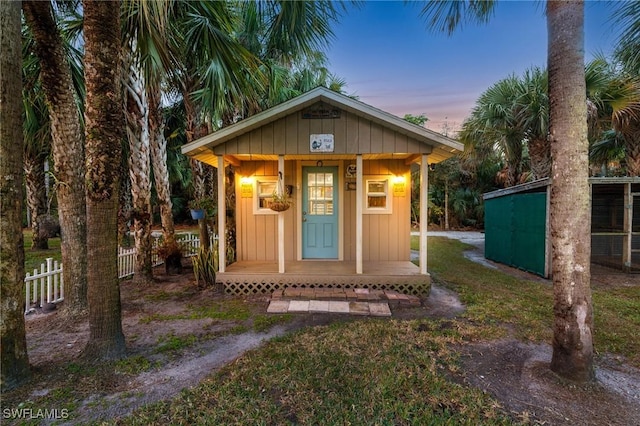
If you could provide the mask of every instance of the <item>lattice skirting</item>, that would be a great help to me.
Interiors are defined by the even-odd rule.
[[[400,293],[421,296],[428,296],[430,289],[430,277],[426,276],[414,277],[375,277],[376,281],[373,281],[371,276],[357,277],[350,276],[342,280],[338,279],[333,282],[326,282],[327,277],[323,277],[319,280],[308,279],[314,277],[307,277],[303,280],[301,276],[283,277],[269,280],[262,276],[257,276],[253,280],[246,276],[228,276],[222,281],[226,293],[230,295],[245,295],[265,293],[270,293],[276,290],[283,290],[287,288],[338,288],[343,289],[366,288],[373,290],[392,290]]]

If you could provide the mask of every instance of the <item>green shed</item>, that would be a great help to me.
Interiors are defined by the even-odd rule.
[[[485,258],[546,277],[550,276],[550,269],[547,261],[549,257],[547,216],[548,212],[548,180],[545,179],[484,194],[485,222]]]
[[[550,190],[549,179],[540,180],[484,194],[485,212],[485,258],[531,272],[547,278],[551,276],[551,261],[549,236],[548,203]],[[640,272],[640,177],[594,177],[589,179],[591,189],[592,211],[591,240],[591,258],[593,263],[624,270],[628,272]]]

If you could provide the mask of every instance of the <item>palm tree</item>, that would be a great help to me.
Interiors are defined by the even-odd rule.
[[[130,172],[136,255],[134,280],[145,283],[152,279],[151,236],[152,213],[151,208],[151,166],[153,165],[156,188],[161,209],[161,215],[166,243],[174,240],[174,228],[171,207],[169,180],[166,164],[166,142],[162,133],[163,119],[160,107],[161,89],[162,80],[171,68],[171,53],[167,36],[169,14],[171,2],[162,1],[150,2],[129,0],[123,6],[124,17],[123,26],[124,44],[127,48],[129,66],[126,75],[127,96],[126,107],[128,128],[127,132],[129,143],[129,166]]]
[[[636,75],[640,75],[640,4],[637,2],[624,2],[614,13],[614,20],[623,29],[618,40],[618,46],[615,53],[616,59],[623,64],[627,73]]]
[[[151,90],[148,92],[149,108],[150,154],[155,186],[160,210],[160,214],[164,240],[165,244],[170,245],[175,241],[175,230],[173,216],[173,206],[171,196],[171,189],[169,171],[167,161],[167,141],[164,132],[165,126],[164,115],[160,103],[160,94],[159,90]]]
[[[86,104],[85,110],[87,205],[88,231],[87,235],[88,257],[89,340],[85,349],[85,355],[90,359],[116,359],[124,356],[126,349],[121,320],[121,306],[117,263],[118,249],[117,222],[120,169],[114,165],[120,164],[121,142],[125,138],[124,105],[120,82],[121,70],[120,6],[119,1],[83,0],[84,17]]]
[[[634,176],[640,175],[640,77],[627,71],[628,69],[624,64],[616,62],[609,62],[603,57],[597,57],[586,66],[586,73],[589,114],[590,140],[602,140],[603,142],[596,144],[602,154],[606,139],[612,142],[620,139],[624,148],[627,174]],[[614,129],[617,137],[613,139],[608,131]]]
[[[30,215],[32,234],[32,250],[48,250],[48,234],[43,227],[43,221],[48,212],[45,166],[50,154],[52,142],[48,108],[42,95],[42,89],[37,75],[40,71],[36,61],[29,61],[33,55],[28,54],[23,59],[23,102],[25,111],[24,130],[24,165],[27,207]],[[31,66],[25,65],[31,62]]]
[[[553,162],[550,201],[550,230],[552,246],[552,270],[554,286],[554,309],[555,319],[551,370],[570,379],[583,382],[594,380],[593,361],[593,315],[590,285],[591,219],[590,189],[588,179],[588,140],[585,69],[584,64],[584,4],[580,2],[549,1],[547,5],[548,39],[549,107],[549,129]]]
[[[586,96],[584,58],[584,5],[582,1],[563,1],[549,0],[547,4],[549,92],[549,123],[552,163],[550,209],[550,220],[553,264],[554,305],[554,316],[555,320],[551,369],[561,376],[578,381],[593,381],[593,343],[592,339],[593,317],[590,286],[590,213],[588,177],[588,146],[586,118]],[[445,30],[450,33],[460,26],[463,18],[487,21],[496,2],[471,0],[467,1],[429,1],[422,10],[422,15],[426,17],[431,27]]]
[[[24,268],[24,253],[21,221],[22,205],[22,165],[23,153],[21,83],[21,15],[19,2],[0,2],[0,67],[2,71],[0,75],[0,152],[0,222],[0,295],[2,306],[0,316],[0,392],[16,387],[27,380],[30,374],[25,333],[25,324],[23,308]]]
[[[35,50],[40,62],[40,76],[51,119],[52,149],[60,223],[64,237],[61,241],[62,261],[64,265],[63,276],[65,284],[65,312],[72,316],[78,316],[87,311],[87,256],[84,172],[83,133],[69,64],[66,58],[62,40],[54,19],[53,7],[49,1],[24,1],[23,6],[25,17],[36,43]]]
[[[624,143],[626,158],[627,173],[632,176],[640,176],[640,32],[640,2],[623,2],[613,14],[614,21],[623,29],[619,35],[617,47],[614,55],[619,67],[617,75],[620,80],[617,87],[627,91],[627,96],[623,96],[624,102],[615,102],[613,114],[611,118],[613,127],[618,132]]]
[[[135,257],[134,280],[139,283],[146,283],[152,281],[151,208],[150,151],[149,116],[149,108],[145,80],[138,60],[132,58],[127,74],[126,81],[127,90],[126,96],[127,135],[129,143],[129,174],[131,183],[132,203],[132,214],[136,252]],[[135,55],[135,50],[131,55]]]
[[[516,121],[523,130],[527,143],[531,171],[534,179],[541,179],[549,176],[551,167],[550,148],[548,137],[549,126],[547,71],[536,67],[526,71],[519,83],[519,92],[516,102],[515,109]]]
[[[610,129],[601,133],[599,140],[591,144],[589,152],[590,162],[594,166],[600,168],[602,176],[610,176],[610,171],[609,167],[613,164],[622,164],[625,160],[625,151],[624,142],[620,134],[612,129]]]
[[[463,124],[463,138],[469,149],[483,149],[475,145],[483,145],[492,147],[501,153],[506,163],[507,173],[506,186],[512,186],[520,183],[523,166],[523,148],[526,131],[518,117],[516,107],[520,92],[520,81],[513,75],[494,84],[479,97],[469,119]]]

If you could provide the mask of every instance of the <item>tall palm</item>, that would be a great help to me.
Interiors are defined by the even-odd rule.
[[[520,182],[523,166],[523,146],[525,138],[525,130],[518,119],[516,106],[520,93],[520,81],[513,75],[494,84],[479,97],[469,119],[463,124],[463,135],[468,147],[472,149],[481,149],[480,145],[493,147],[502,154],[507,166],[507,173],[506,186],[513,186]]]
[[[30,374],[25,333],[25,322],[23,309],[24,267],[24,254],[21,222],[22,198],[22,167],[23,151],[21,87],[21,19],[19,2],[0,2],[0,67],[0,122],[0,187],[0,244],[0,297],[2,301],[0,316],[0,391],[8,390],[18,386],[27,380]]]
[[[590,112],[590,139],[614,141],[608,134],[605,138],[601,138],[609,129],[613,129],[623,144],[625,153],[625,161],[627,172],[630,176],[640,176],[640,76],[628,72],[626,65],[615,62],[610,62],[602,57],[597,57],[586,66],[587,85],[587,91],[589,98]],[[603,148],[604,141],[596,146]]]
[[[256,87],[256,94],[260,97],[253,102],[254,110],[247,113],[254,113],[280,103],[318,86],[330,87],[334,90],[341,91],[345,83],[329,72],[326,66],[327,60],[323,51],[333,36],[331,24],[339,19],[344,6],[342,2],[321,1],[311,2],[264,1],[243,3],[242,25],[238,38],[248,50],[260,60],[268,82],[266,87]]]
[[[616,59],[622,64],[622,70],[625,80],[629,80],[634,87],[636,98],[624,108],[620,108],[613,116],[613,126],[624,138],[627,157],[627,166],[629,175],[640,176],[640,44],[640,2],[623,2],[614,15],[615,21],[623,28],[615,55]]]
[[[165,240],[169,242],[174,239],[174,228],[171,207],[169,180],[166,165],[166,142],[162,133],[163,126],[160,102],[161,96],[161,82],[171,66],[171,55],[167,39],[168,19],[171,2],[166,1],[148,2],[136,0],[129,0],[123,3],[123,32],[127,55],[126,83],[127,89],[126,107],[127,119],[127,133],[129,144],[129,172],[131,185],[136,257],[134,279],[139,282],[147,282],[152,279],[151,234],[152,213],[151,208],[151,166],[153,166],[157,192],[160,205]]]
[[[168,154],[167,150],[168,142],[165,136],[165,124],[163,110],[161,106],[160,99],[161,94],[159,90],[149,90],[149,122],[150,144],[150,154],[156,192],[160,209],[160,215],[164,240],[166,244],[170,245],[172,241],[175,241],[175,229],[173,217],[173,205],[171,197],[171,188],[168,164]]]
[[[152,280],[151,209],[150,153],[149,108],[145,81],[139,61],[131,57],[126,75],[126,100],[127,138],[129,142],[129,174],[131,186],[133,230],[136,250],[134,272],[134,281],[141,283],[146,283]]]
[[[120,163],[121,151],[121,141],[125,138],[123,96],[120,83],[121,71],[120,7],[119,1],[83,0],[84,16],[86,104],[85,114],[86,130],[86,170],[87,192],[86,196],[88,225],[87,239],[88,257],[89,340],[85,349],[85,355],[92,359],[116,359],[124,356],[126,350],[124,335],[122,329],[120,292],[117,266],[118,246],[117,224],[119,183],[120,177],[119,168],[113,166]]]
[[[578,2],[548,1],[547,6],[549,95],[550,115],[549,123],[552,163],[552,177],[550,200],[550,230],[552,246],[552,268],[554,287],[554,309],[555,319],[551,369],[563,376],[578,381],[590,381],[594,379],[593,362],[593,314],[590,285],[591,219],[590,189],[588,179],[588,140],[585,69],[584,64],[584,3]]]
[[[41,225],[48,211],[45,165],[50,154],[52,141],[51,134],[51,128],[48,109],[44,99],[40,81],[38,77],[39,73],[39,63],[34,54],[30,52],[32,44],[30,37],[24,37],[23,50],[23,93],[22,97],[25,111],[24,130],[24,165],[27,207],[30,215],[32,234],[32,249],[48,249],[48,235]]]
[[[534,179],[541,179],[549,176],[551,167],[550,144],[548,139],[549,125],[548,82],[548,76],[546,70],[535,67],[526,71],[519,82],[519,92],[515,107],[516,120],[524,132],[527,143],[531,171]]]
[[[588,173],[588,147],[586,117],[586,96],[584,58],[584,5],[582,1],[562,1],[548,0],[547,5],[549,96],[549,120],[552,166],[552,173],[550,205],[550,219],[553,265],[554,305],[554,316],[555,320],[551,369],[562,376],[578,381],[588,381],[593,379],[593,343],[592,338],[593,318],[590,285],[590,219]],[[424,6],[422,13],[433,28],[440,28],[452,33],[461,23],[463,18],[482,20],[487,20],[495,5],[493,1],[470,0],[466,1],[430,1]]]
[[[613,17],[616,23],[623,29],[619,37],[617,47],[615,54],[617,60],[623,64],[625,69],[629,74],[640,75],[640,2],[624,2],[614,13]]]
[[[49,110],[45,98],[40,77],[40,62],[35,51],[35,42],[32,34],[27,25],[23,23],[23,62],[22,66],[23,80],[23,100],[25,111],[24,129],[25,149],[25,160],[24,164],[27,208],[30,214],[32,233],[32,249],[48,249],[48,231],[44,223],[50,215],[49,206],[49,193],[48,176],[44,173],[50,159],[52,142],[51,127]],[[63,46],[70,69],[78,106],[81,110],[84,97],[84,83],[81,66],[82,60],[82,53],[74,46],[78,36],[72,31],[75,26],[74,14],[66,13],[60,22]]]
[[[246,100],[254,98],[251,79],[260,79],[261,75],[256,58],[240,44],[234,36],[238,26],[238,9],[228,2],[178,2],[172,10],[171,29],[171,47],[177,61],[177,72],[171,74],[171,85],[181,98],[185,109],[186,127],[186,141],[190,142],[210,132],[214,122],[223,117],[233,117],[238,109],[242,110]],[[211,182],[212,168],[196,160],[189,159],[193,188],[193,197],[197,199],[208,196],[213,185],[207,184],[207,176]],[[200,240],[204,242],[209,240],[205,221],[200,221]]]
[[[60,223],[63,235],[61,243],[62,261],[65,266],[63,273],[65,285],[65,310],[69,315],[78,316],[87,310],[87,256],[84,172],[84,140],[70,68],[66,58],[62,40],[55,21],[53,7],[49,1],[26,1],[22,4],[26,19],[36,42],[35,50],[41,63],[40,75],[51,118],[52,138],[52,149]]]

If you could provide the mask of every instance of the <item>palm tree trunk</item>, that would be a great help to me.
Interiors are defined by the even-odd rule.
[[[123,245],[124,242],[128,247],[131,243],[130,236],[130,223],[132,211],[132,204],[131,183],[130,179],[126,178],[120,180],[118,219],[118,237],[119,245]],[[129,168],[128,161],[122,161],[119,166],[121,171],[121,176],[127,176],[129,172]],[[125,146],[129,146],[127,142]],[[123,146],[123,152],[125,147]]]
[[[590,226],[591,222],[590,195],[588,180],[588,151],[586,97],[584,60],[584,5],[582,1],[557,1],[547,1],[550,134],[552,164],[550,206],[550,228],[552,248],[552,267],[554,294],[554,331],[551,369],[561,376],[571,380],[583,382],[594,380],[592,331],[593,325],[593,316],[590,285]]]
[[[31,214],[32,243],[31,250],[46,250],[49,248],[48,243],[49,236],[47,230],[42,226],[43,219],[47,213],[47,202],[45,181],[44,160],[39,154],[34,157],[27,156],[24,163],[26,194],[27,207]]]
[[[151,209],[150,154],[149,111],[144,82],[138,67],[133,65],[129,68],[127,90],[127,133],[130,151],[129,156],[129,172],[131,184],[132,200],[133,209],[132,214],[136,253],[135,257],[134,280],[139,283],[147,283],[152,281],[152,263],[151,222],[152,218]]]
[[[536,138],[529,141],[528,145],[531,171],[535,179],[541,179],[550,176],[551,164],[551,152],[550,145],[547,139]]]
[[[69,68],[66,62],[59,33],[53,20],[53,12],[51,2],[25,1],[23,7],[26,19],[36,41],[36,51],[41,63],[41,79],[49,109],[53,142],[52,150],[57,191],[59,218],[62,232],[61,245],[62,262],[64,266],[63,275],[65,286],[65,312],[72,317],[79,316],[87,311],[87,256],[85,194],[84,177],[84,141]]]
[[[151,145],[151,159],[154,175],[156,191],[160,208],[160,214],[165,244],[170,244],[175,241],[175,230],[172,212],[171,190],[167,165],[167,143],[164,133],[164,121],[160,104],[160,92],[158,88],[149,90],[149,125]]]
[[[30,374],[25,332],[24,305],[23,289],[25,271],[22,226],[23,128],[22,124],[21,41],[21,14],[19,2],[0,2],[0,70],[0,122],[0,189],[0,246],[0,331],[0,390],[5,391],[16,387],[27,380]]]
[[[87,91],[85,116],[86,128],[86,179],[88,183],[86,200],[89,226],[87,236],[88,254],[89,308],[89,340],[85,349],[85,356],[90,359],[118,359],[125,355],[126,349],[121,320],[121,307],[119,281],[117,267],[118,246],[117,221],[120,168],[113,166],[121,163],[121,142],[125,137],[124,131],[125,125],[121,87],[120,12],[120,1],[84,0],[85,78]]]
[[[199,122],[195,104],[190,98],[189,91],[185,90],[183,93],[183,98],[185,107],[186,119],[186,138],[188,143],[204,135],[203,125]],[[189,158],[189,162],[192,174],[193,194],[194,199],[203,199],[206,195],[206,173],[204,169],[205,165],[201,162],[193,158]],[[206,220],[198,219],[199,231],[199,238],[201,246],[208,249],[209,239],[210,241]]]

